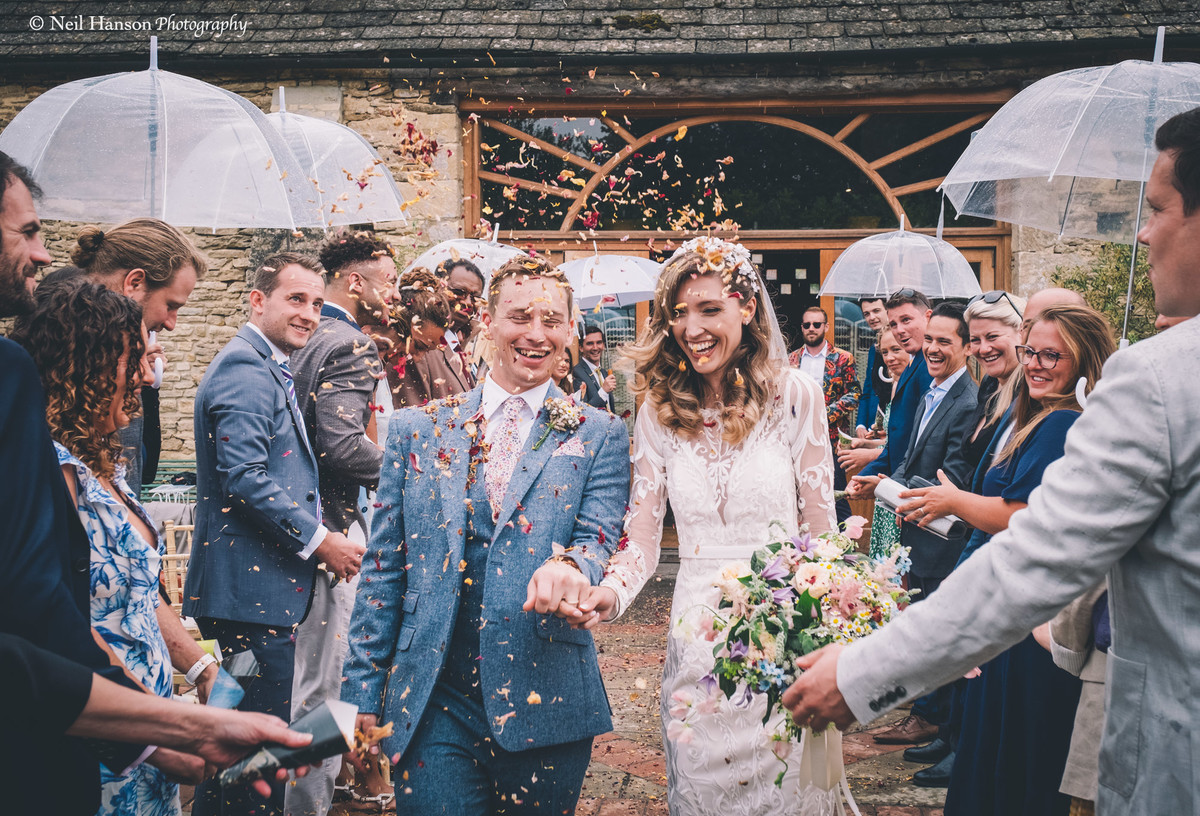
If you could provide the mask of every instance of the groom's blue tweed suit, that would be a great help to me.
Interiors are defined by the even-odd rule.
[[[611,729],[611,720],[590,632],[572,629],[560,619],[521,610],[531,576],[562,544],[594,586],[619,539],[629,483],[629,442],[625,424],[611,415],[584,406],[584,421],[575,432],[551,430],[538,450],[531,449],[547,430],[546,410],[538,411],[494,525],[484,489],[485,468],[478,446],[484,433],[479,417],[483,384],[464,395],[395,413],[390,421],[376,514],[351,625],[342,698],[394,724],[394,735],[382,745],[388,754],[406,751],[423,718],[443,716],[441,707],[429,703],[436,686],[468,693],[482,705],[491,737],[503,750],[514,752],[584,740]],[[551,384],[547,398],[562,398],[562,392]]]

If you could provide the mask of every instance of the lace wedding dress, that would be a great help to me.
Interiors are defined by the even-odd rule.
[[[678,531],[680,566],[675,587],[662,688],[662,711],[670,813],[674,816],[830,815],[839,810],[841,792],[799,782],[800,751],[792,752],[782,788],[774,783],[784,764],[776,757],[766,736],[778,720],[764,728],[765,699],[757,698],[745,709],[723,698],[714,712],[695,708],[675,727],[684,737],[667,738],[671,705],[693,693],[699,680],[713,669],[713,642],[697,636],[697,620],[705,608],[715,609],[721,594],[713,583],[728,564],[745,561],[768,541],[768,524],[777,519],[793,534],[806,522],[814,535],[835,527],[832,464],[822,390],[811,378],[792,368],[781,372],[774,402],[747,438],[734,447],[722,440],[717,411],[706,411],[703,437],[686,440],[661,426],[653,409],[640,410],[635,428],[633,493],[627,523],[628,545],[612,557],[604,581],[618,596],[619,610],[624,610],[657,567],[663,521],[669,498]]]

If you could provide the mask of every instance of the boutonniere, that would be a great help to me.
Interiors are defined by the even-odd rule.
[[[548,398],[543,406],[548,415],[548,421],[546,429],[539,440],[533,445],[532,450],[538,450],[548,437],[551,431],[555,430],[569,433],[577,430],[583,420],[581,408],[568,398]]]

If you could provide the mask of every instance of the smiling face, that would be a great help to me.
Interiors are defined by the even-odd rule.
[[[1044,366],[1038,355],[1031,356],[1024,366],[1024,374],[1030,397],[1040,402],[1049,396],[1068,393],[1074,388],[1075,374],[1077,363],[1072,359],[1068,348],[1055,324],[1048,321],[1038,321],[1031,327],[1026,344],[1036,351],[1048,351],[1063,355],[1051,368]]]
[[[725,372],[741,343],[745,327],[756,311],[756,299],[744,301],[724,286],[720,277],[711,274],[695,277],[684,277],[675,296],[674,316],[671,322],[672,335],[696,372],[705,379],[714,394],[720,395]]]
[[[926,330],[931,314],[931,310],[923,310],[912,304],[906,303],[888,310],[888,321],[896,339],[910,355],[914,355],[921,351],[924,344]]]
[[[970,338],[970,353],[979,360],[984,373],[1000,381],[1004,381],[1016,368],[1018,364],[1015,347],[1019,344],[1020,336],[1017,329],[999,320],[987,318],[977,318],[969,322]]]
[[[596,366],[600,365],[605,347],[605,337],[602,331],[595,331],[587,333],[581,342],[580,347],[582,357],[591,363]]]
[[[894,334],[889,328],[881,337],[879,348],[879,353],[890,375],[894,379],[898,378],[911,362],[911,356],[899,343],[895,338]]]
[[[864,318],[871,329],[877,332],[884,328],[887,324],[888,318],[884,300],[880,299],[876,300],[865,300],[860,303]]]
[[[966,347],[959,332],[960,322],[953,318],[941,315],[930,318],[925,334],[924,353],[929,372],[935,383],[940,383],[964,366],[966,359]]]
[[[18,178],[10,177],[0,202],[0,316],[23,314],[32,310],[35,304],[33,293],[36,283],[34,279],[38,268],[52,261],[41,239],[40,224],[29,189]]]
[[[268,295],[256,289],[250,293],[251,316],[250,321],[263,331],[267,338],[288,355],[301,348],[308,342],[319,322],[320,311],[324,301],[324,285],[321,275],[292,262],[279,270],[275,289]]]
[[[1200,280],[1196,273],[1196,261],[1200,256],[1200,208],[1188,215],[1184,213],[1183,198],[1173,184],[1175,161],[1175,151],[1165,151],[1159,154],[1146,187],[1146,201],[1152,214],[1138,234],[1138,240],[1149,248],[1150,279],[1154,287],[1156,311],[1166,317],[1190,317],[1200,314]]]
[[[519,393],[540,385],[550,379],[574,329],[574,321],[570,318],[564,284],[555,278],[514,276],[503,279],[495,295],[495,304],[483,313],[482,320],[495,346],[495,353],[489,374],[496,383],[509,393]]]

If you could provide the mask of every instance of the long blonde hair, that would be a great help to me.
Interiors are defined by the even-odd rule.
[[[1020,340],[1023,315],[1027,306],[1026,299],[1011,294],[992,303],[988,303],[982,298],[968,305],[964,314],[968,327],[973,320],[993,320],[1007,326],[1015,331]],[[981,427],[987,427],[1003,415],[1011,403],[1014,393],[1014,382],[1020,373],[1020,362],[1006,380],[1000,382],[985,407],[985,415]]]
[[[744,440],[763,415],[774,394],[781,367],[771,356],[768,310],[757,299],[766,295],[756,290],[756,283],[744,274],[719,263],[720,258],[690,250],[674,257],[664,265],[657,284],[648,322],[635,343],[625,347],[624,354],[635,362],[634,392],[647,397],[662,426],[686,437],[695,437],[702,431],[703,421],[701,413],[703,380],[694,370],[672,334],[679,289],[685,280],[706,276],[720,276],[727,296],[740,298],[743,304],[756,300],[754,313],[743,329],[741,341],[724,372],[721,410],[722,436],[727,443],[736,444]]]
[[[993,464],[1000,464],[1013,457],[1027,439],[1031,437],[1044,419],[1055,410],[1083,411],[1076,397],[1074,385],[1079,378],[1086,378],[1085,393],[1091,393],[1101,376],[1103,365],[1116,349],[1111,326],[1100,313],[1089,307],[1057,305],[1045,308],[1030,327],[1040,322],[1051,322],[1058,331],[1067,349],[1073,370],[1069,379],[1071,386],[1066,393],[1052,394],[1039,401],[1030,396],[1026,379],[1020,371],[1013,378],[1012,416],[1011,420],[1014,431],[1002,451],[997,454]]]

